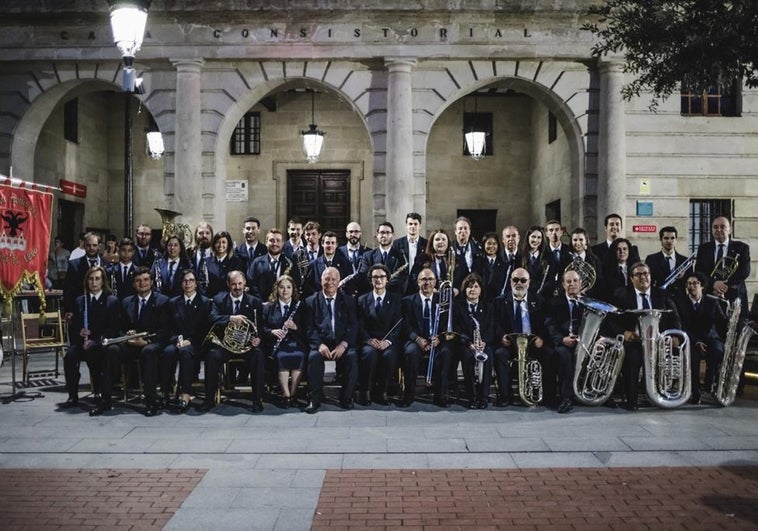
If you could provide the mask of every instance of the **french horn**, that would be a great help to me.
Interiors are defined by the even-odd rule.
[[[205,340],[217,345],[237,355],[246,353],[252,349],[251,341],[259,335],[255,323],[242,315],[243,319],[241,322],[235,322],[230,320],[221,333],[219,337],[212,328],[208,333]]]

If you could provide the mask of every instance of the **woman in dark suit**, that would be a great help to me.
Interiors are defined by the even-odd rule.
[[[622,238],[618,238],[612,242],[606,255],[603,263],[602,276],[602,287],[596,291],[599,298],[605,301],[610,301],[615,291],[620,288],[630,285],[628,268],[635,262],[631,261],[631,254],[632,244],[628,239]]]
[[[521,266],[528,271],[531,278],[530,291],[545,297],[545,293],[552,294],[554,287],[554,274],[551,255],[548,251],[548,247],[543,227],[534,225],[530,227],[526,232],[520,251],[521,257]]]
[[[484,253],[481,257],[481,264],[480,269],[483,273],[482,276],[485,284],[483,292],[483,296],[488,302],[492,302],[496,296],[498,296],[504,288],[508,266],[503,257],[502,246],[497,234],[493,232],[487,232],[482,239],[482,245]]]
[[[208,286],[204,295],[210,298],[212,298],[221,291],[226,291],[227,274],[231,271],[240,270],[242,266],[240,259],[234,255],[234,248],[232,239],[229,233],[224,230],[214,235],[211,245],[212,251],[212,257],[206,263],[208,271]]]

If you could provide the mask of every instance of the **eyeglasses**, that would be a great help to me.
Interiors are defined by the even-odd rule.
[[[687,280],[686,285],[699,285],[702,283],[699,281],[695,280],[693,281],[688,281]]]
[[[347,233],[360,233],[363,231],[359,230],[347,230]]]
[[[378,230],[378,234],[386,235],[391,234],[394,232],[385,230],[384,231],[380,230],[379,232]]]
[[[371,278],[373,280],[377,280],[387,278],[387,275],[372,275]]]
[[[630,276],[635,277],[649,277],[650,275],[650,273],[646,271],[644,272],[640,272],[634,273]]]
[[[511,280],[514,283],[527,283],[529,280],[529,278],[523,277],[512,277]]]

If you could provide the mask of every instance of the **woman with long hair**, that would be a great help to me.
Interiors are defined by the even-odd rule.
[[[226,291],[227,276],[230,271],[241,270],[242,266],[240,259],[234,256],[234,250],[233,241],[230,234],[226,231],[220,231],[214,235],[211,241],[211,256],[206,262],[208,273],[208,286],[204,294],[208,297],[212,298],[221,291]]]

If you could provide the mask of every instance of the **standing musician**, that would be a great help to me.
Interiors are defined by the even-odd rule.
[[[255,259],[247,271],[247,277],[251,294],[261,299],[269,299],[275,281],[282,275],[286,274],[292,277],[299,290],[301,281],[298,267],[294,260],[283,253],[283,237],[280,229],[270,228],[266,235],[267,254],[261,256]]]
[[[505,261],[506,271],[503,284],[495,295],[504,295],[510,291],[511,284],[510,280],[512,272],[518,267],[521,262],[521,255],[519,250],[520,236],[518,228],[512,225],[507,225],[502,232],[503,254],[503,260]]]
[[[651,286],[650,268],[643,262],[636,262],[630,269],[631,286],[617,288],[610,303],[622,310],[647,309],[666,309],[671,311],[663,314],[660,324],[660,331],[672,328],[680,328],[679,316],[673,303],[662,289]],[[631,411],[638,410],[638,386],[640,371],[643,364],[643,354],[637,316],[632,313],[624,313],[608,321],[613,333],[603,335],[615,336],[623,333],[625,354],[621,374],[625,401],[623,407]],[[678,338],[673,338],[674,347],[678,346]]]
[[[323,382],[326,360],[337,361],[342,379],[342,387],[340,405],[343,409],[354,409],[353,393],[357,382],[357,353],[356,344],[358,328],[354,298],[337,289],[340,279],[339,272],[335,267],[325,269],[321,276],[322,290],[309,297],[306,302],[312,321],[309,327],[308,383],[310,390],[310,401],[305,411],[312,414],[320,409],[323,399]]]
[[[359,297],[357,303],[358,317],[360,325],[358,340],[360,346],[359,359],[359,384],[360,388],[359,403],[366,406],[371,405],[373,387],[378,388],[374,400],[382,405],[389,405],[388,393],[397,370],[400,349],[401,319],[401,296],[387,291],[388,279],[390,275],[389,269],[384,264],[375,264],[367,271],[374,290]],[[378,364],[379,369],[380,383],[375,380]]]
[[[266,343],[265,351],[271,353],[275,364],[282,395],[280,407],[286,409],[293,405],[297,389],[303,373],[308,345],[307,329],[308,317],[308,308],[300,299],[294,280],[288,275],[282,275],[275,282],[269,301],[263,308],[263,338]]]
[[[458,333],[457,340],[452,348],[460,349],[464,375],[465,386],[469,400],[468,409],[487,409],[492,370],[492,358],[494,353],[493,308],[491,303],[486,302],[483,296],[484,282],[478,274],[472,273],[466,277],[462,283],[462,291],[463,297],[455,300],[454,305],[454,317],[455,329]],[[481,368],[483,372],[479,384],[475,375],[476,355],[483,353],[488,357]]]
[[[474,272],[479,273],[477,257],[481,254],[481,249],[471,235],[472,229],[470,220],[463,216],[459,216],[455,222],[455,241],[453,244],[453,248],[456,254],[456,265],[460,264],[463,271],[460,279],[454,280],[454,287],[460,292],[462,280],[469,274]]]
[[[629,285],[629,268],[634,262],[631,261],[631,253],[632,245],[630,241],[625,238],[618,238],[613,241],[602,265],[602,285],[598,285],[595,291],[600,299],[604,301],[610,301],[613,295],[618,288],[623,288]]]
[[[561,274],[572,260],[570,246],[562,244],[563,228],[558,220],[549,220],[545,227],[548,243],[548,251],[552,258],[552,262],[557,265],[557,269],[556,280],[561,278]]]
[[[197,280],[195,272],[190,269],[186,269],[176,274],[182,286],[182,294],[170,299],[168,305],[169,326],[172,334],[163,350],[161,358],[162,390],[164,401],[167,403],[171,394],[172,384],[178,361],[179,365],[178,387],[180,395],[179,408],[182,413],[189,409],[196,364],[203,356],[202,345],[209,328],[209,319],[212,301],[197,291]]]
[[[435,291],[437,280],[435,273],[427,266],[419,272],[417,277],[418,293],[402,298],[403,336],[408,338],[404,346],[403,372],[405,385],[403,399],[397,404],[401,407],[409,407],[415,400],[416,381],[420,371],[421,360],[424,355],[429,355],[434,347],[433,377],[434,404],[444,408],[449,408],[448,397],[448,377],[450,362],[450,353],[448,345],[441,343],[437,335],[432,333],[435,327],[435,319],[442,320],[438,309],[439,296]]]
[[[118,250],[119,261],[107,268],[111,288],[114,295],[121,301],[127,297],[135,293],[133,278],[134,269],[137,265],[132,262],[135,252],[135,247],[133,241],[128,238],[124,238],[119,243]]]
[[[424,252],[427,242],[426,238],[421,236],[421,229],[422,217],[419,213],[411,212],[406,215],[406,235],[393,241],[393,247],[397,248],[409,261],[410,274],[406,278],[406,285],[403,293],[407,295],[413,294],[416,290],[415,283],[411,281],[412,267],[416,262],[416,258]]]
[[[211,299],[226,288],[226,281],[229,271],[242,270],[242,265],[246,262],[234,256],[233,249],[233,242],[230,234],[225,231],[220,231],[213,236],[211,246],[212,250],[211,257],[206,262],[208,273],[208,286],[204,294]]]
[[[542,366],[543,401],[549,404],[555,395],[555,379],[554,354],[552,349],[544,340],[549,336],[545,324],[543,298],[530,292],[530,276],[525,268],[516,268],[511,275],[511,291],[506,295],[496,298],[494,304],[496,347],[494,353],[494,367],[498,382],[498,395],[495,406],[505,407],[510,403],[511,381],[509,362],[516,355],[515,345],[507,335],[513,333],[521,333],[534,336],[528,347],[528,355],[539,360]]]
[[[676,243],[678,235],[676,227],[671,226],[667,226],[660,229],[659,236],[661,247],[661,251],[648,255],[645,259],[645,263],[650,267],[652,285],[659,287],[663,284],[669,275],[686,261],[687,257],[681,254],[676,251]],[[670,293],[680,292],[683,291],[683,282],[679,279],[670,286]]]
[[[403,254],[403,250],[393,247],[393,241],[394,227],[390,222],[384,221],[378,227],[376,233],[376,238],[379,245],[366,255],[366,265],[367,271],[372,266],[376,264],[382,264],[386,266],[391,273],[388,284],[387,289],[392,292],[402,296],[405,288],[406,278],[412,265],[408,260],[408,256]]]
[[[319,223],[315,221],[308,221],[304,227],[304,238],[306,242],[305,253],[310,263],[323,253],[323,249],[320,243],[321,241],[321,228]]]
[[[76,298],[84,293],[83,288],[85,275],[90,268],[100,266],[104,266],[105,262],[99,254],[100,237],[95,233],[89,232],[83,235],[84,255],[78,258],[70,260],[64,284],[63,302],[67,320],[70,320],[74,310],[75,302]]]
[[[484,285],[483,295],[488,302],[492,302],[500,292],[506,280],[507,266],[503,257],[503,253],[499,239],[495,232],[487,232],[482,239],[483,254],[482,261],[482,266]]]
[[[246,271],[252,263],[254,259],[267,253],[266,245],[258,240],[260,232],[260,222],[257,217],[249,216],[243,221],[243,233],[244,241],[237,245],[234,249],[234,255],[241,263],[240,267],[242,271]]]
[[[188,251],[189,259],[192,267],[196,272],[198,283],[198,289],[201,293],[205,292],[209,285],[208,270],[208,261],[211,257],[211,244],[213,236],[213,227],[208,223],[204,221],[197,224],[194,234],[195,247]]]
[[[309,264],[307,276],[303,279],[302,294],[306,298],[321,289],[321,276],[324,270],[328,267],[334,267],[338,269],[341,279],[352,273],[352,266],[346,257],[341,253],[337,252],[337,234],[331,231],[328,231],[323,234],[322,241],[323,253]]]
[[[219,372],[222,364],[235,357],[242,356],[252,378],[252,397],[251,412],[256,413],[263,411],[262,395],[264,390],[265,372],[265,355],[260,347],[261,339],[259,335],[262,304],[259,298],[245,292],[246,279],[242,271],[230,271],[227,277],[228,292],[223,292],[214,297],[210,316],[211,330],[222,343],[226,334],[231,332],[228,327],[239,327],[244,331],[239,333],[244,336],[243,340],[245,344],[239,346],[242,351],[234,353],[226,347],[213,342],[208,348],[205,365],[205,399],[198,411],[202,412],[210,411],[215,405],[215,399],[218,388]]]
[[[591,295],[601,287],[602,283],[602,271],[601,262],[593,253],[589,246],[589,240],[586,230],[580,227],[576,227],[571,234],[571,244],[572,260],[580,260],[592,266],[596,274],[596,288],[590,289],[586,295]]]
[[[350,279],[342,278],[343,286],[341,288],[350,294],[360,294],[368,292],[371,288],[364,274],[366,270],[364,256],[373,249],[361,244],[362,230],[360,224],[354,221],[349,223],[346,228],[346,237],[347,241],[346,245],[341,246],[337,249],[348,259],[352,269],[349,273]]]
[[[110,384],[110,374],[103,372],[104,365],[103,360],[106,350],[117,349],[116,345],[105,347],[101,345],[102,338],[117,337],[120,327],[120,305],[118,299],[110,294],[105,269],[99,265],[86,271],[84,282],[84,294],[76,298],[70,329],[73,333],[69,336],[70,344],[64,359],[64,370],[68,399],[59,407],[66,408],[78,407],[78,387],[80,379],[79,364],[83,361],[87,363],[94,390]]]
[[[148,269],[152,268],[154,262],[160,255],[156,250],[151,247],[152,231],[150,226],[146,224],[140,224],[137,228],[135,233],[136,239],[136,251],[134,255],[134,261],[135,265],[148,267]]]
[[[124,299],[121,304],[122,329],[126,331],[127,336],[145,332],[151,337],[139,337],[119,343],[117,350],[109,351],[106,356],[105,369],[111,376],[123,363],[139,358],[142,374],[142,380],[146,404],[144,414],[149,417],[157,415],[160,405],[157,389],[158,369],[161,354],[168,338],[168,316],[167,312],[168,296],[153,292],[153,280],[149,269],[144,266],[135,267],[133,280],[136,293]],[[89,414],[99,415],[111,408],[111,397],[112,389],[111,382],[104,383],[102,393],[103,399],[100,405]]]
[[[418,278],[418,273],[424,268],[429,268],[433,273],[438,283],[442,282],[449,279],[453,282],[455,271],[450,270],[451,265],[450,261],[452,255],[450,238],[445,230],[440,228],[434,230],[430,233],[426,248],[422,256],[417,256],[416,261],[412,270],[416,278]]]
[[[170,235],[165,242],[166,251],[164,260],[156,261],[155,267],[156,285],[160,276],[160,287],[159,291],[170,298],[183,294],[182,277],[181,272],[192,267],[186,255],[186,250],[182,239],[176,235]]]
[[[598,243],[591,248],[593,255],[597,258],[599,263],[603,262],[614,240],[623,236],[623,221],[620,215],[616,213],[610,213],[604,219],[604,226],[606,241]],[[630,263],[635,263],[640,261],[639,251],[636,246],[632,246],[630,250]]]
[[[579,273],[572,270],[563,272],[562,279],[563,291],[551,299],[546,306],[546,325],[558,362],[559,403],[557,411],[562,414],[567,413],[573,409],[573,380],[575,368],[574,363],[574,356],[579,340],[579,333],[583,317],[583,310],[577,300],[581,293],[582,282]]]
[[[521,262],[520,266],[528,271],[534,282],[529,285],[532,292],[544,297],[548,294],[552,294],[554,287],[554,274],[552,270],[555,266],[548,252],[548,247],[543,229],[542,227],[535,225],[530,227],[526,232],[526,236],[521,249]]]

